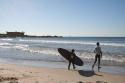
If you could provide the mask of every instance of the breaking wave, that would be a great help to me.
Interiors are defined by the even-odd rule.
[[[29,42],[40,43],[49,43],[62,44],[77,44],[90,45],[95,45],[97,43],[95,41],[91,42],[85,41],[72,41],[58,40],[28,40],[20,39],[19,41],[25,42]],[[101,45],[108,46],[112,46],[125,47],[125,43],[103,43],[102,41]]]
[[[57,50],[56,48],[43,48],[45,47],[41,48],[32,48],[28,45],[22,44],[16,44],[4,43],[0,43],[0,47],[3,48],[12,48],[10,49],[14,48],[13,49],[21,50],[25,52],[25,51],[29,52],[34,53],[44,54],[57,56],[60,55]],[[103,60],[113,61],[120,62],[124,62],[125,61],[125,57],[121,56],[117,57],[119,56],[104,55],[103,56]],[[91,59],[94,59],[95,54],[93,53],[86,52],[82,51],[82,52],[77,50],[76,52],[76,56],[77,55],[83,59],[89,59],[87,60]]]

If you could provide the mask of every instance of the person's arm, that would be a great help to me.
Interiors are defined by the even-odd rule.
[[[94,50],[94,53],[97,53],[97,46]]]
[[[101,53],[101,59],[102,57],[102,51]]]
[[[95,51],[96,49],[95,47],[94,52],[95,53],[97,52]]]
[[[102,51],[100,46],[100,53],[102,59]]]

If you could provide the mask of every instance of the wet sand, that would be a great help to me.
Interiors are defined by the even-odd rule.
[[[70,70],[64,69],[50,68],[36,67],[22,66],[10,64],[2,64],[1,62],[0,67],[0,82],[3,83],[125,83],[125,75],[118,75],[106,73],[100,72],[95,72],[88,70]]]

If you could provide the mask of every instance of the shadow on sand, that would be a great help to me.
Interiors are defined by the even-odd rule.
[[[104,76],[102,75],[97,74],[93,71],[89,70],[78,70],[79,74],[86,77],[90,77],[94,75],[100,76]]]

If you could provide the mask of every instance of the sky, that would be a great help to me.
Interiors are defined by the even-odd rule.
[[[85,37],[92,36],[104,36],[109,37],[120,36],[125,37],[125,0],[0,0],[0,33],[4,33],[7,31],[23,31],[28,35],[50,35],[69,36],[87,36]]]

